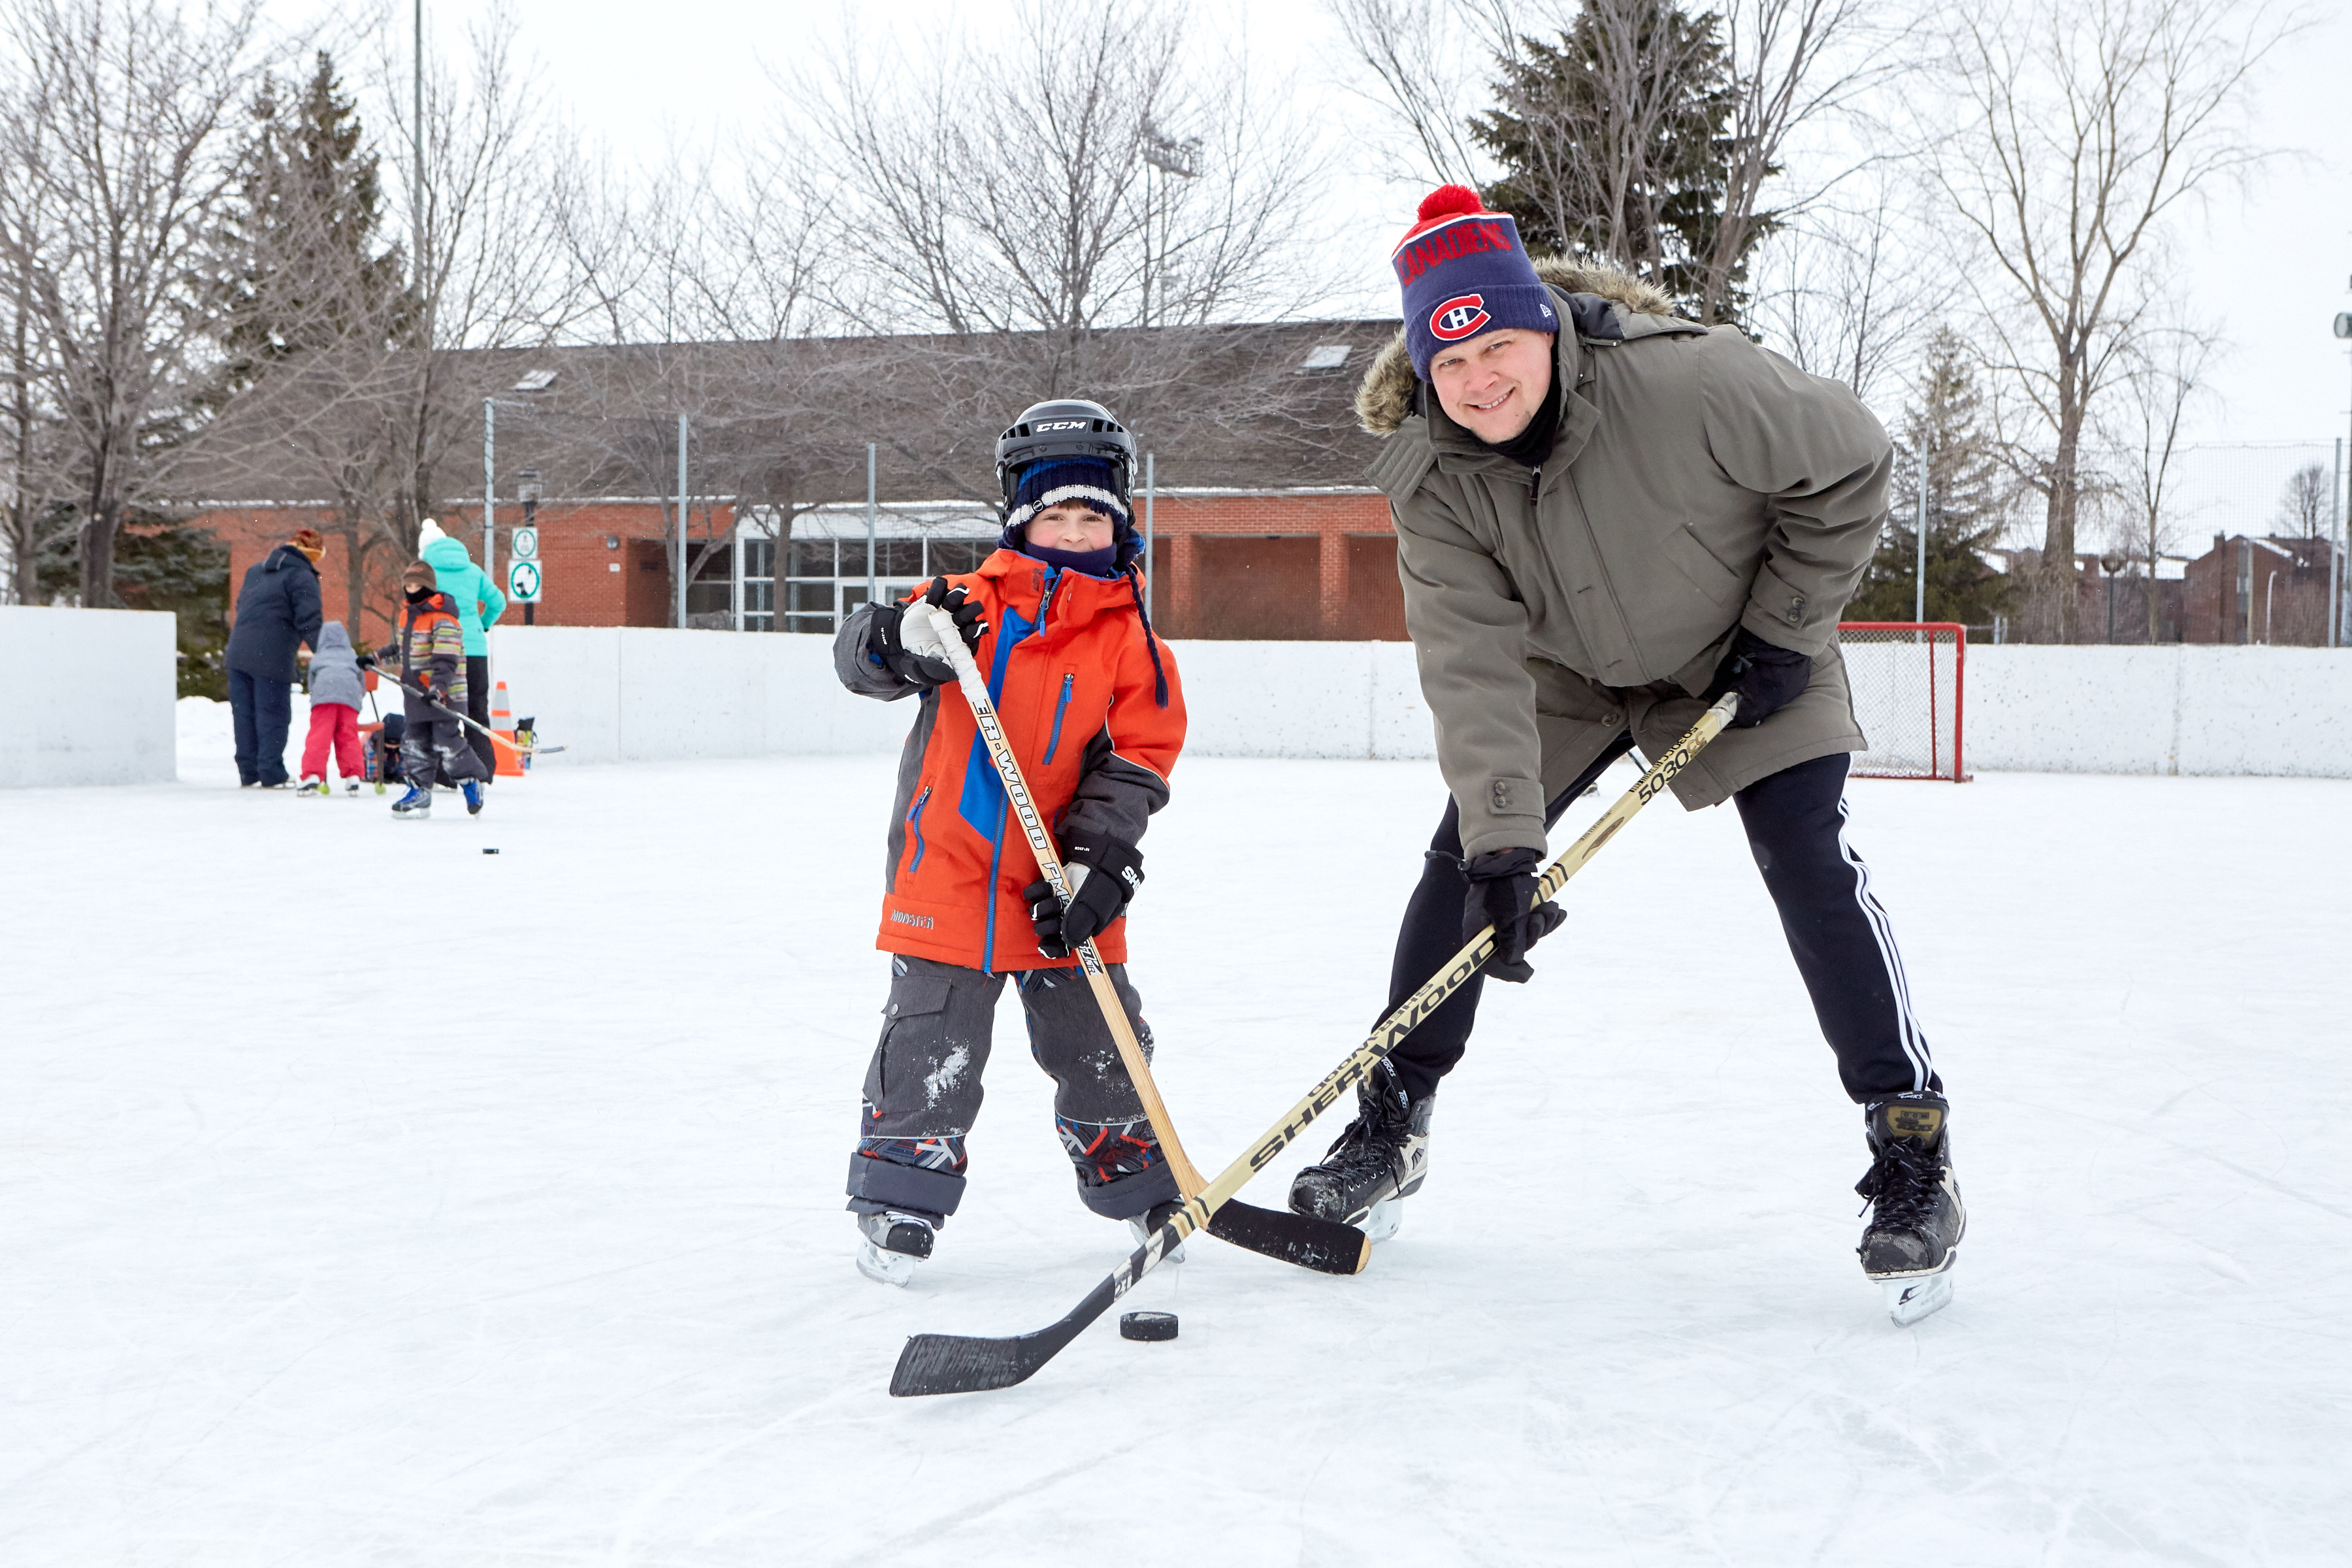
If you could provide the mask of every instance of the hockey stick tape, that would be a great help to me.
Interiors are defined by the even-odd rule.
[[[900,644],[911,654],[938,660],[955,668],[949,643],[961,644],[961,635],[955,628],[953,619],[945,610],[919,600],[905,608],[900,622]]]

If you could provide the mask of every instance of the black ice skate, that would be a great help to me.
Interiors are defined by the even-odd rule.
[[[932,1222],[920,1216],[894,1211],[857,1215],[862,1238],[856,1262],[859,1272],[872,1280],[902,1288],[911,1281],[917,1262],[931,1255],[934,1237]]]
[[[1870,1201],[1870,1219],[1857,1250],[1866,1274],[1884,1288],[1890,1317],[1899,1325],[1913,1324],[1950,1302],[1952,1292],[1950,1274],[1965,1228],[1966,1214],[1948,1158],[1948,1100],[1929,1091],[1914,1091],[1866,1107],[1866,1133],[1874,1162],[1854,1190]]]
[[[1383,1060],[1359,1087],[1360,1112],[1318,1163],[1304,1169],[1295,1177],[1288,1200],[1291,1211],[1359,1226],[1374,1243],[1392,1237],[1402,1226],[1402,1199],[1418,1191],[1427,1175],[1433,1096],[1410,1097],[1394,1068]]]

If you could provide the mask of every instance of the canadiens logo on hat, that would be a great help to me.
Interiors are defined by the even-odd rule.
[[[1491,320],[1482,295],[1473,293],[1454,297],[1441,303],[1431,312],[1428,328],[1433,336],[1444,342],[1454,342],[1474,334],[1485,328]]]

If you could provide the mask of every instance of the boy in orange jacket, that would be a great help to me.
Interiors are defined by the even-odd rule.
[[[1124,909],[1142,879],[1139,838],[1164,802],[1186,723],[1174,658],[1150,630],[1139,590],[1141,542],[1128,517],[1134,442],[1108,411],[1092,403],[1059,400],[1029,408],[996,444],[1006,526],[996,551],[972,574],[934,580],[923,598],[952,614],[987,682],[1029,788],[1051,826],[1076,891],[1065,910],[1043,880],[949,665],[908,650],[899,634],[905,605],[867,604],[848,619],[835,640],[835,670],[850,691],[884,700],[918,697],[917,718],[902,754],[877,946],[894,956],[886,1025],[866,1078],[860,1132],[846,1186],[863,1236],[856,1264],[870,1279],[904,1286],[963,1195],[966,1140],[979,1108],[994,1005],[1010,974],[1026,1012],[1033,1056],[1056,1082],[1055,1121],[1087,1208],[1142,1228],[1178,1192],[1074,951],[1092,936],[1146,1052],[1151,1037],[1126,974]]]

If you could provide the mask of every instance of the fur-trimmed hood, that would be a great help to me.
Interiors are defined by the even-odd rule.
[[[1536,262],[1539,279],[1568,299],[1570,318],[1581,336],[1625,337],[1624,316],[1671,317],[1673,299],[1657,287],[1614,269],[1576,265],[1557,258]],[[1355,407],[1360,427],[1381,438],[1394,434],[1412,414],[1416,378],[1402,329],[1367,371],[1356,395]],[[1589,302],[1583,310],[1576,307],[1579,295]]]

